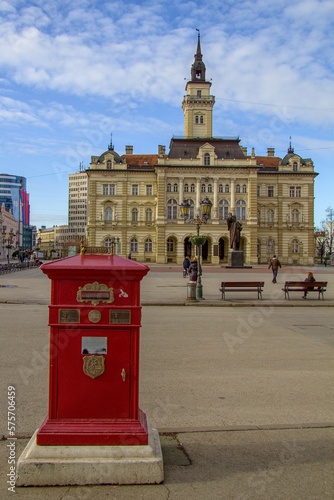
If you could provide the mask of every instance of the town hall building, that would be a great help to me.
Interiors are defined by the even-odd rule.
[[[121,155],[116,152],[111,141],[107,150],[98,156],[92,156],[90,165],[86,172],[88,176],[88,207],[86,244],[90,247],[113,247],[117,253],[145,263],[182,263],[185,256],[194,257],[196,250],[189,239],[196,234],[196,222],[200,221],[199,232],[207,238],[202,248],[203,263],[227,264],[230,248],[229,233],[226,221],[229,214],[233,214],[242,225],[240,248],[244,253],[244,262],[248,265],[267,262],[273,254],[277,254],[283,264],[312,265],[314,260],[314,182],[316,175],[312,160],[296,154],[290,143],[284,158],[276,157],[274,147],[267,147],[267,156],[257,156],[253,148],[249,154],[238,137],[214,137],[212,127],[215,98],[211,93],[211,82],[206,80],[206,69],[201,52],[200,36],[198,36],[197,48],[189,80],[186,84],[182,105],[184,116],[184,137],[172,137],[168,153],[165,146],[158,146],[156,154],[134,154],[132,146],[126,146],[125,154]],[[201,214],[203,200],[210,201],[211,211],[208,221],[204,224]],[[185,221],[181,209],[182,204],[189,205],[189,218]]]

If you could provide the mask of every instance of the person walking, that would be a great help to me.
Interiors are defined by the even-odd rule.
[[[273,276],[272,283],[277,283],[277,279],[278,269],[282,267],[280,262],[276,255],[275,254],[271,260],[270,261],[270,265],[269,263],[268,269],[272,269]]]
[[[188,256],[186,256],[183,262],[183,276],[185,277],[189,274],[189,270],[190,264],[191,264]]]
[[[317,280],[314,277],[313,273],[312,272],[308,272],[308,275],[306,279],[305,277],[305,282],[314,282]],[[304,295],[301,297],[304,299],[306,299],[307,295],[307,292],[308,288],[305,288]]]

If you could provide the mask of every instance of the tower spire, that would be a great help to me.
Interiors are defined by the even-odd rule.
[[[108,150],[114,150],[114,147],[112,141],[112,133],[109,135],[111,135],[110,142],[108,146]]]
[[[216,100],[210,93],[211,82],[205,80],[205,65],[202,59],[200,36],[199,29],[195,29],[198,31],[197,48],[194,62],[191,67],[191,78],[186,85],[186,94],[181,105],[184,112],[184,137],[189,138],[212,137],[212,109]]]
[[[203,62],[202,57],[200,39],[200,33],[199,29],[195,29],[199,32],[198,33],[197,50],[195,56],[194,54],[195,59],[193,64],[191,68],[191,81],[205,81],[205,69],[206,71],[205,65]]]
[[[294,153],[294,149],[291,144],[291,135],[290,138],[289,146],[288,151],[287,149],[288,154],[292,154]]]

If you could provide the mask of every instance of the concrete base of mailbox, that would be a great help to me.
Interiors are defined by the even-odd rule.
[[[148,445],[128,446],[44,446],[36,444],[36,431],[18,460],[16,486],[78,485],[99,484],[149,484],[160,483],[164,480],[163,461],[159,435],[157,430],[148,425]]]

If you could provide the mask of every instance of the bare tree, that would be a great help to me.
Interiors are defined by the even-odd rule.
[[[334,211],[331,206],[325,210],[326,214],[326,219],[321,222],[321,228],[315,228],[315,234],[314,232],[316,250],[317,256],[321,258],[321,264],[325,258],[325,264],[327,258],[332,255],[333,251],[334,222]]]
[[[328,255],[332,255],[333,249],[333,233],[334,215],[334,211],[331,206],[326,209],[326,215],[327,213],[326,219],[324,222],[324,226],[326,237],[326,254]]]

